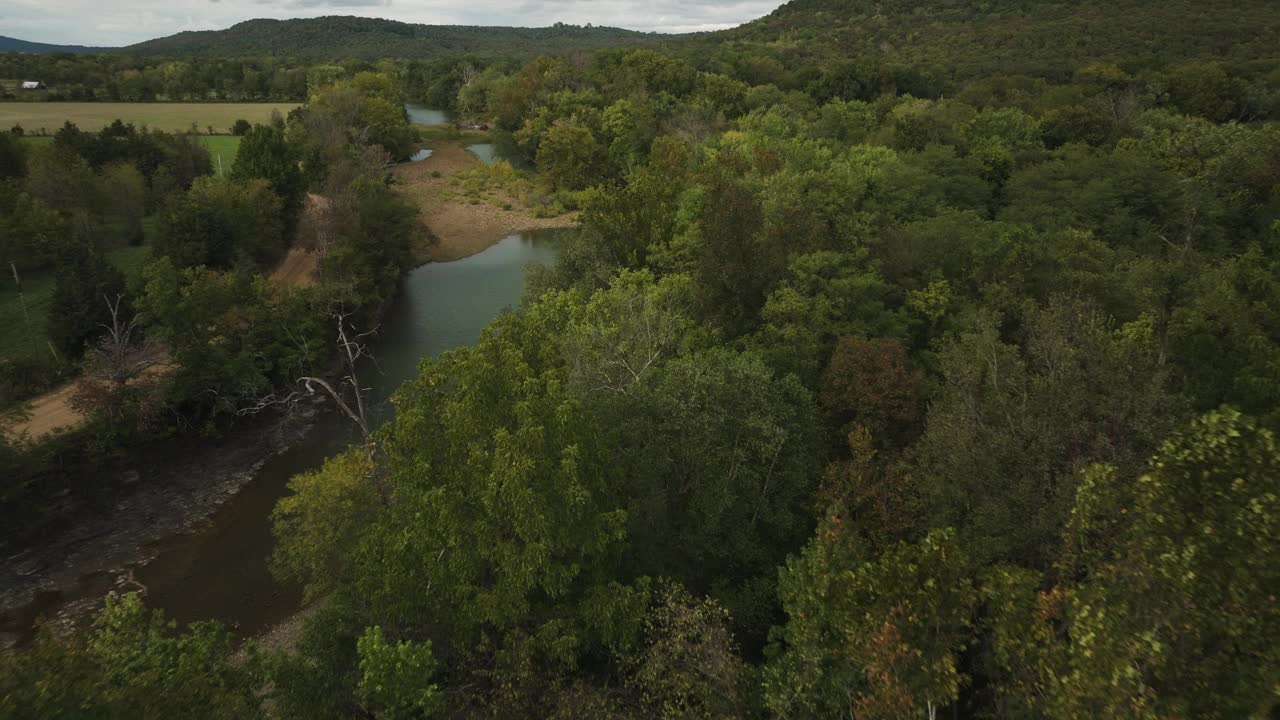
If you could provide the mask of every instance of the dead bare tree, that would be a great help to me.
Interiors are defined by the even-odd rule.
[[[118,421],[129,414],[129,408],[140,411],[142,419],[153,415],[157,410],[155,406],[158,399],[158,382],[145,383],[141,381],[150,369],[163,363],[165,353],[148,338],[142,337],[137,314],[126,320],[121,309],[124,295],[118,295],[113,299],[103,294],[112,322],[99,324],[106,332],[86,356],[84,372],[69,402],[72,409],[84,416],[101,415]]]
[[[363,358],[373,358],[367,347],[361,341],[365,338],[377,333],[377,328],[349,337],[346,330],[346,314],[336,313],[338,344],[347,372],[343,379],[351,385],[354,398],[354,407],[345,400],[342,394],[323,378],[311,376],[299,377],[299,382],[304,384],[308,394],[316,394],[315,386],[319,386],[327,392],[339,407],[357,426],[361,431],[366,444],[372,444],[370,426],[364,400],[364,395],[357,374],[357,362]]]
[[[107,332],[91,352],[90,363],[92,372],[120,386],[159,363],[154,344],[147,338],[138,338],[139,327],[137,314],[126,321],[121,315],[120,306],[124,295],[117,295],[114,301],[105,295],[104,299],[111,317],[111,324],[99,324]]]
[[[360,430],[371,469],[369,477],[384,506],[389,505],[389,491],[376,461],[377,443],[373,438],[370,420],[365,401],[366,388],[362,388],[358,374],[358,362],[366,358],[376,361],[363,340],[377,333],[377,327],[365,332],[348,335],[346,313],[335,313],[339,351],[347,372],[342,381],[350,385],[354,403],[350,403],[339,390],[323,378],[308,375],[298,379],[303,384],[308,394],[313,395],[318,387],[327,392],[337,405]]]
[[[377,362],[364,340],[377,333],[377,327],[364,332],[349,331],[348,313],[343,312],[334,313],[337,324],[337,343],[344,372],[336,385],[328,380],[319,376],[307,375],[297,378],[300,388],[282,396],[274,394],[262,398],[254,404],[238,411],[239,415],[255,414],[271,407],[292,408],[305,398],[326,394],[359,430],[372,469],[369,479],[385,506],[389,503],[389,491],[375,461],[378,448],[372,434],[373,428],[366,399],[369,388],[362,386],[358,373],[361,360]]]
[[[469,62],[464,62],[458,66],[458,69],[461,81],[461,85],[464,87],[471,85],[480,75],[480,71],[476,66]]]

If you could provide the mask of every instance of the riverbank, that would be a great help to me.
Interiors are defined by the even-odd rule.
[[[430,141],[432,155],[421,161],[402,164],[393,171],[403,193],[418,205],[428,240],[414,250],[418,262],[447,262],[472,256],[488,248],[503,238],[521,231],[575,227],[579,223],[575,212],[552,218],[540,218],[509,197],[505,207],[484,203],[471,203],[450,193],[450,179],[461,172],[482,166],[482,162],[464,148],[465,140],[442,139]]]
[[[6,559],[0,574],[0,646],[28,638],[32,621],[43,614],[56,627],[73,628],[99,608],[103,596],[110,590],[143,590],[134,573],[153,559],[159,551],[156,544],[178,535],[195,532],[252,480],[267,461],[303,438],[313,422],[314,409],[308,407],[283,420],[263,418],[212,442],[194,440],[180,445],[165,445],[101,470],[99,486],[81,493],[69,493],[44,515],[50,520],[21,529],[13,528],[0,541],[0,556]]]

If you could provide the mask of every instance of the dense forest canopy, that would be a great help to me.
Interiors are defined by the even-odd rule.
[[[1274,70],[1280,46],[1280,8],[1266,0],[1234,2],[1201,2],[1182,0],[1154,3],[1143,0],[929,0],[792,0],[765,17],[716,35],[714,44],[726,47],[741,43],[772,49],[781,59],[879,55],[888,60],[924,69],[936,64],[936,71],[957,75],[1000,74],[1049,75],[1101,60],[1142,68],[1188,59],[1210,59]]]
[[[303,585],[314,606],[292,651],[240,647],[217,624],[171,625],[131,595],[110,600],[91,631],[68,639],[47,631],[32,647],[2,660],[0,711],[51,718],[88,706],[104,717],[855,718],[1273,718],[1280,703],[1280,199],[1280,92],[1273,3],[1159,3],[797,2],[758,22],[682,44],[541,55],[521,64],[473,57],[308,69],[307,106],[251,132],[229,179],[212,176],[184,139],[119,127],[92,134],[68,126],[42,151],[0,137],[10,231],[39,263],[66,266],[66,349],[89,354],[98,340],[86,295],[123,286],[98,258],[100,237],[127,244],[152,208],[157,256],[125,292],[148,333],[171,347],[181,367],[153,396],[115,386],[93,431],[109,442],[135,441],[174,407],[190,426],[214,432],[304,371],[321,375],[334,312],[370,323],[393,294],[416,228],[414,210],[387,180],[384,163],[416,145],[399,103],[424,97],[493,126],[492,137],[531,164],[540,199],[580,210],[581,232],[564,239],[554,264],[530,270],[522,306],[493,320],[474,345],[428,359],[394,397],[396,417],[320,467],[295,477],[274,515],[273,572]],[[263,280],[307,190],[333,198],[342,212],[320,287],[275,295]],[[62,451],[5,444],[6,509],[36,507],[68,482]],[[133,212],[82,199],[127,179],[140,198]],[[470,179],[499,183],[522,172],[502,162]],[[308,342],[273,343],[287,325]]]

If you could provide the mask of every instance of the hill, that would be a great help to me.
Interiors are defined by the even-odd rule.
[[[32,42],[0,35],[0,52],[14,52],[38,54],[43,53],[94,53],[109,50],[109,48],[74,45],[60,45]]]
[[[543,28],[461,26],[410,24],[389,20],[343,16],[329,16],[317,18],[282,20],[261,19],[246,21],[220,31],[188,31],[122,48],[121,52],[149,55],[218,57],[273,56],[322,59],[359,58],[424,58],[464,54],[526,56],[569,50],[588,50],[621,45],[654,43],[659,35],[614,28],[558,24]]]
[[[711,55],[746,50],[773,57],[792,67],[811,63],[815,57],[871,57],[892,63],[930,69],[938,74],[969,77],[997,73],[1050,75],[1099,60],[1152,66],[1189,59],[1206,59],[1262,67],[1280,60],[1280,4],[1271,0],[1206,1],[1200,0],[927,0],[792,0],[769,15],[739,27],[687,41]]]

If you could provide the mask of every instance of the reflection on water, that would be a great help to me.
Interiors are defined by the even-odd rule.
[[[439,125],[446,124],[450,121],[446,113],[441,110],[428,108],[423,106],[411,103],[406,103],[405,108],[411,124],[428,125]]]
[[[215,514],[208,529],[166,542],[155,560],[135,574],[148,588],[148,604],[183,622],[213,618],[238,627],[241,633],[254,634],[289,616],[300,606],[300,589],[278,585],[267,570],[272,544],[270,515],[277,501],[287,493],[287,482],[293,475],[313,469],[357,439],[351,425],[335,413],[325,413],[303,441],[267,462],[251,483]],[[530,261],[552,261],[556,236],[573,231],[553,230],[510,235],[482,253],[455,262],[426,264],[410,272],[403,280],[401,291],[381,324],[374,347],[378,368],[367,368],[362,382],[370,386],[381,417],[387,419],[392,409],[385,399],[404,381],[416,375],[419,360],[475,341],[485,325],[505,308],[517,305],[522,294],[524,268]]]
[[[479,143],[467,145],[465,149],[486,164],[492,165],[498,162],[499,158],[492,143]]]
[[[379,394],[385,397],[405,379],[415,376],[419,360],[450,349],[473,343],[487,323],[504,309],[518,305],[523,289],[524,266],[533,261],[550,262],[554,256],[555,237],[566,230],[511,234],[483,252],[456,262],[427,264],[411,272],[405,279],[402,290],[383,323],[377,350],[377,360],[384,374],[382,384],[375,379]]]
[[[513,149],[504,148],[493,143],[476,143],[465,146],[466,150],[487,165],[493,165],[505,160],[515,168],[520,169],[532,170],[533,166],[517,151]]]

